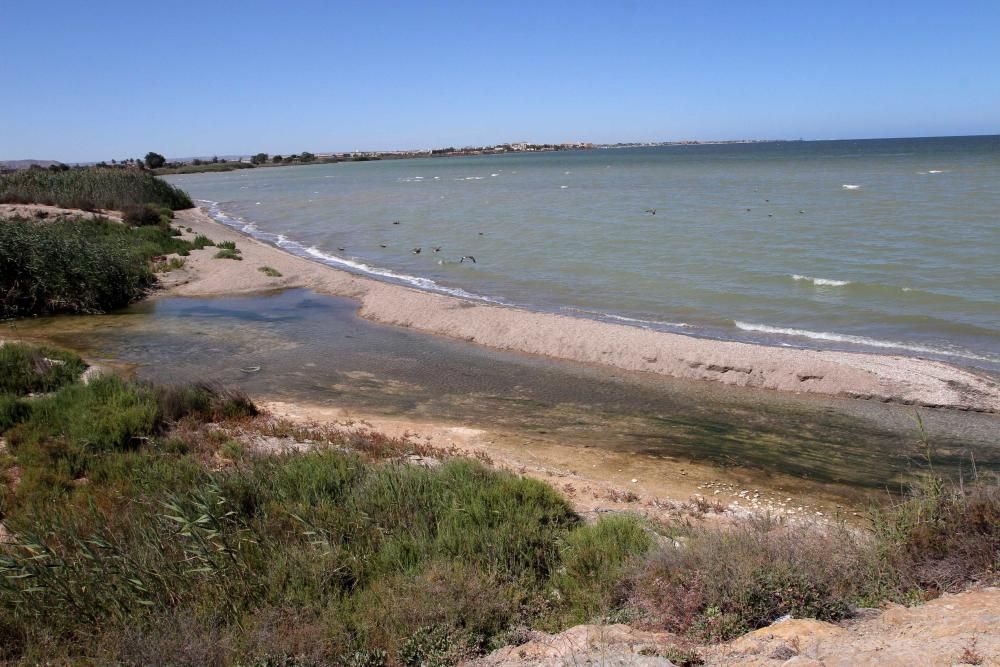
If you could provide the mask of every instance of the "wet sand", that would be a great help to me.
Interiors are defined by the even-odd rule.
[[[704,339],[460,299],[373,280],[293,255],[249,237],[215,221],[199,208],[179,213],[175,223],[216,240],[236,240],[244,261],[213,260],[214,248],[192,252],[185,267],[164,277],[165,295],[201,296],[249,293],[278,288],[305,287],[329,295],[350,297],[360,302],[359,315],[370,320],[462,340],[493,348],[687,379],[708,380],[741,387],[854,398],[986,412],[1000,412],[1000,385],[988,375],[939,362],[911,357],[784,348]],[[258,269],[266,265],[280,272],[282,277],[269,277]]]

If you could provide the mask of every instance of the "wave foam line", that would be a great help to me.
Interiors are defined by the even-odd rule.
[[[852,283],[851,281],[847,281],[813,277],[805,275],[796,274],[792,274],[792,278],[796,281],[807,281],[812,283],[817,286],[844,286]]]
[[[443,286],[428,278],[399,273],[386,269],[369,265],[365,263],[326,253],[314,246],[306,247],[282,234],[260,231],[254,223],[232,217],[223,212],[219,203],[209,200],[195,200],[209,204],[208,214],[214,219],[222,224],[239,230],[259,240],[269,241],[284,250],[301,257],[315,259],[325,264],[349,269],[369,275],[396,280],[427,291],[442,293],[462,298],[504,305],[509,305],[499,299],[469,292],[461,289]]]
[[[914,352],[963,358],[980,361],[997,362],[998,359],[967,353],[962,353],[900,342],[879,340],[861,336],[828,332],[820,332],[735,321],[735,326],[744,331],[802,337],[811,339],[854,344],[879,348],[900,349]]]
[[[602,319],[608,319],[631,324],[646,329],[657,327],[688,328],[692,325],[685,323],[670,322],[653,320],[646,320],[579,308],[569,307],[562,307],[562,310],[580,313],[593,316]]]

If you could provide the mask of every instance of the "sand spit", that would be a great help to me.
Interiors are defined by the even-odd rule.
[[[361,302],[360,315],[368,319],[506,350],[684,378],[715,381],[738,386],[849,397],[988,412],[1000,412],[1000,384],[983,375],[944,363],[916,358],[874,354],[794,349],[712,340],[478,302],[426,292],[358,276],[287,253],[216,222],[199,208],[179,213],[175,223],[216,240],[237,240],[244,261],[213,259],[214,248],[191,252],[186,267],[163,278],[169,295],[200,296],[256,292],[275,288],[306,287],[325,294],[355,298]],[[278,270],[282,277],[269,277],[258,269],[264,265]]]

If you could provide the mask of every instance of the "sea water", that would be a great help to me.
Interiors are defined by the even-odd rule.
[[[186,190],[218,220],[310,259],[385,280],[474,299],[701,336],[787,346],[860,350],[936,358],[963,365],[1000,371],[1000,137],[978,137],[676,146],[342,163],[171,176],[167,179]]]

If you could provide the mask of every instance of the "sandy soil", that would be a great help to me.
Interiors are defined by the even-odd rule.
[[[372,280],[301,258],[254,239],[214,221],[199,208],[178,213],[175,223],[216,240],[236,240],[244,261],[213,259],[214,248],[191,252],[186,267],[163,278],[168,294],[198,296],[244,293],[287,287],[306,287],[325,294],[355,298],[360,302],[360,315],[374,321],[402,326],[497,348],[684,378],[710,380],[738,386],[843,396],[929,406],[993,412],[1000,412],[1000,384],[985,376],[940,362],[909,357],[795,349],[710,340],[558,315],[479,303]],[[271,278],[258,270],[267,265],[283,275]]]

